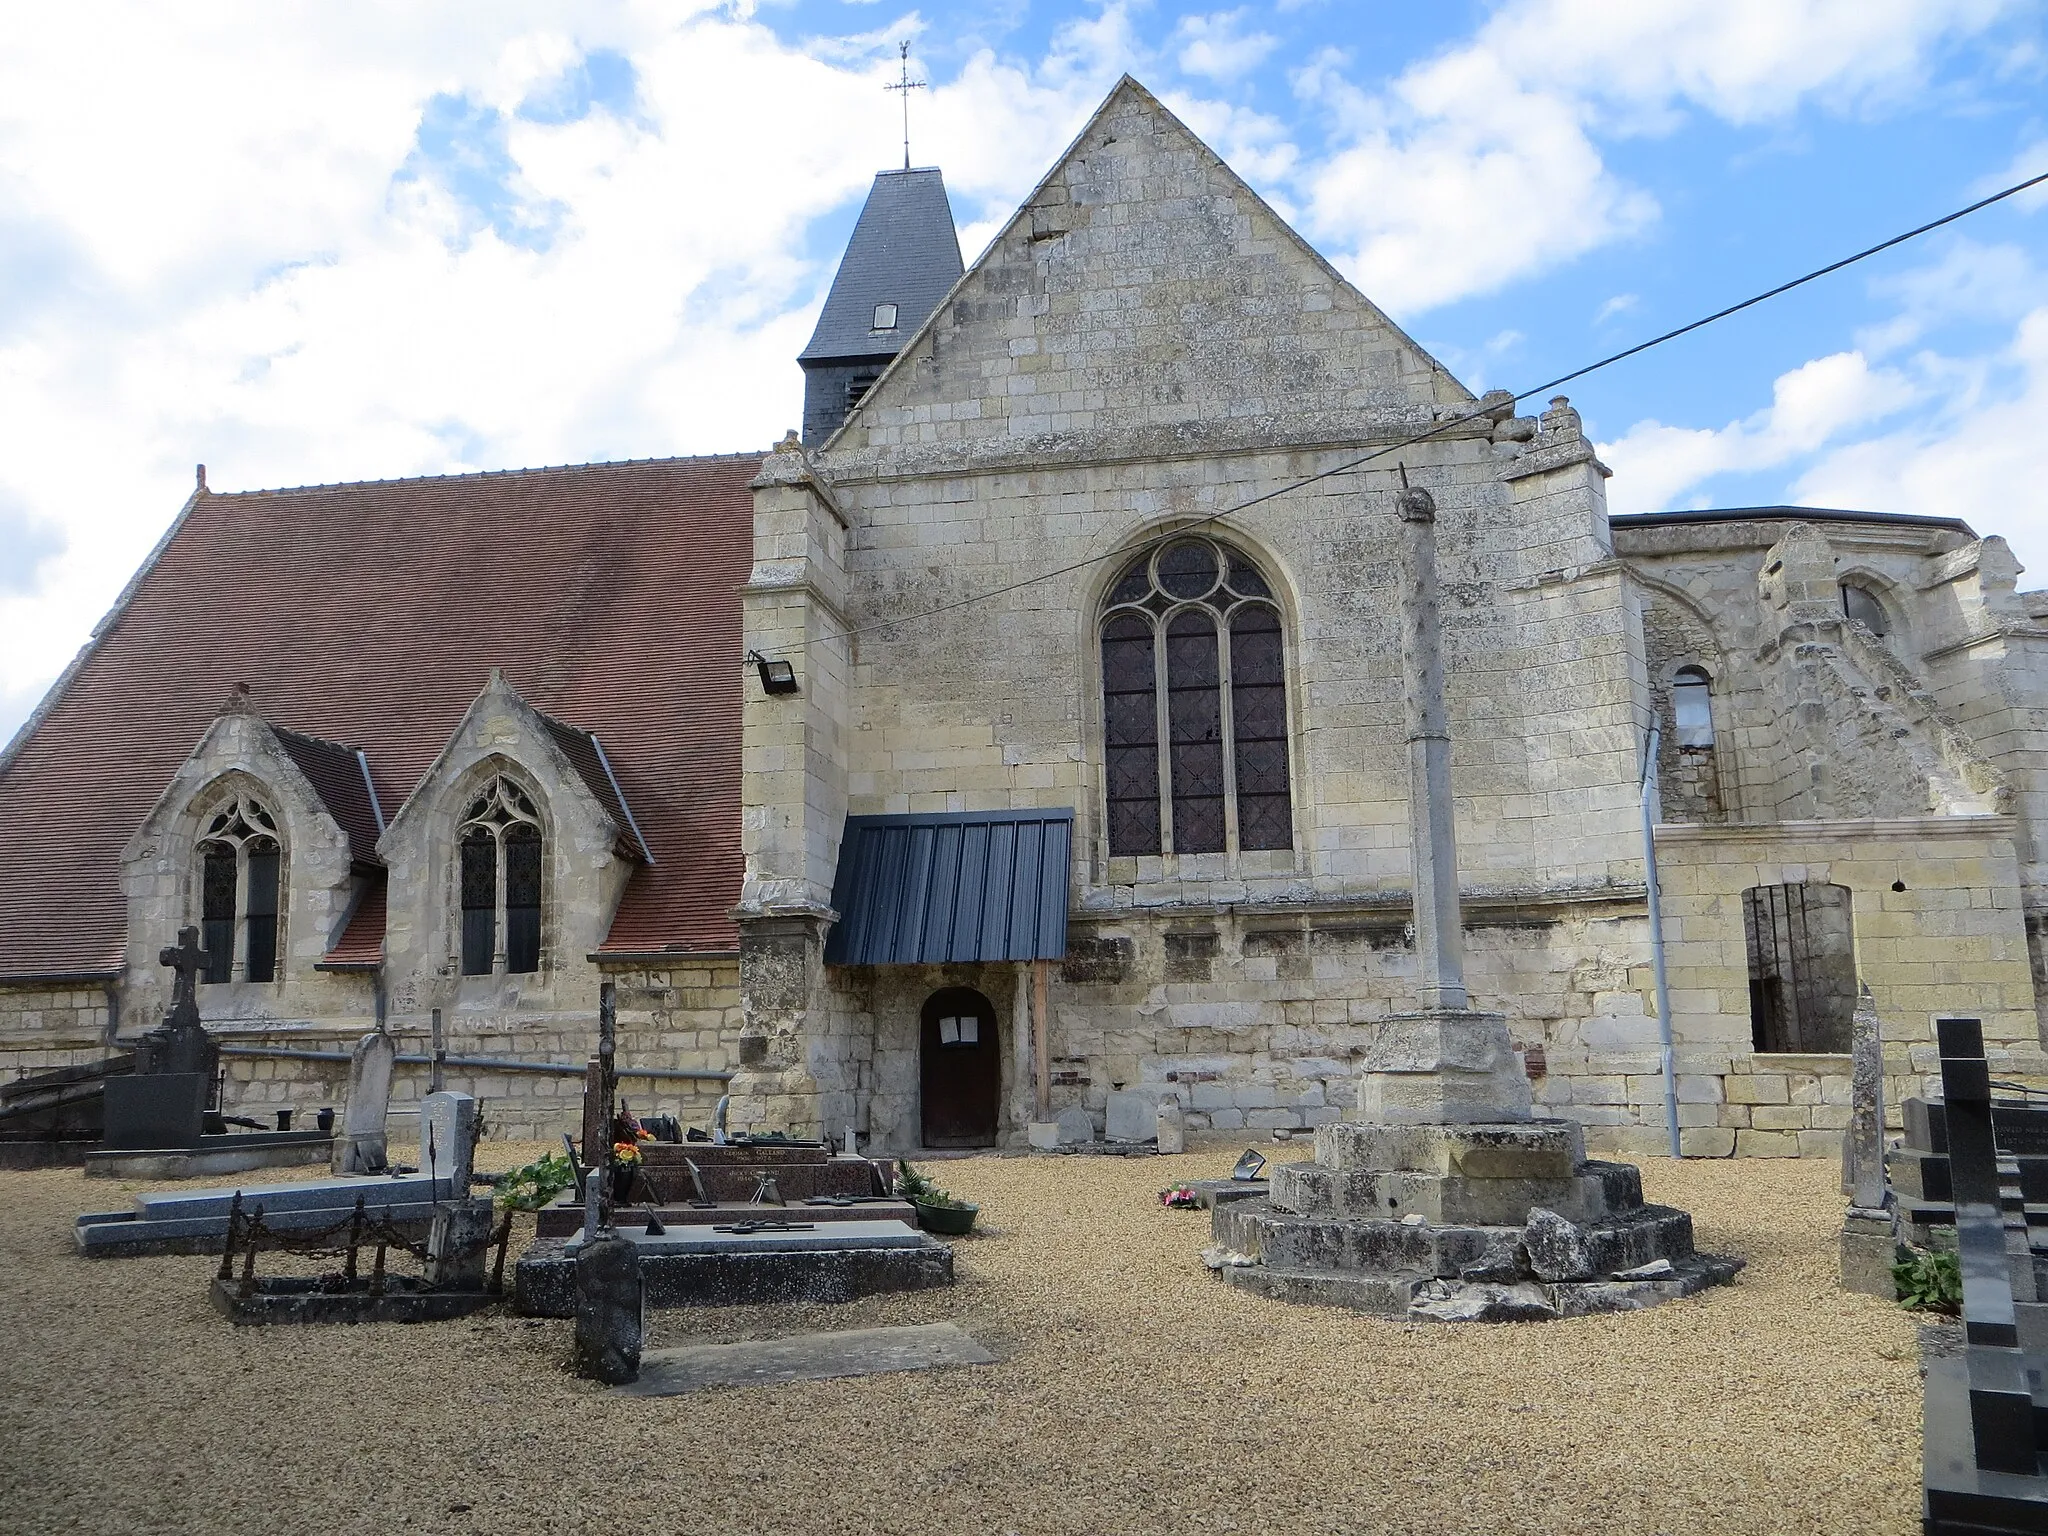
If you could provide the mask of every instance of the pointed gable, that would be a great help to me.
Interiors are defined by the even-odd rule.
[[[1155,97],[1127,76],[1008,225],[892,365],[827,449],[847,469],[868,457],[901,461],[903,450],[956,448],[970,458],[1085,450],[1091,439],[1173,440],[1180,445],[1355,440],[1377,423],[1389,428],[1428,423],[1440,408],[1468,405],[1474,397],[1323,259]]]

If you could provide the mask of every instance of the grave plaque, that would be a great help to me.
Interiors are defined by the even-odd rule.
[[[212,1081],[209,1075],[198,1073],[159,1073],[146,1076],[119,1076],[107,1078],[104,1088],[104,1147],[109,1150],[190,1150],[199,1147]]]

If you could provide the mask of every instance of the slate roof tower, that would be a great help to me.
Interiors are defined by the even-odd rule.
[[[806,374],[803,439],[806,444],[820,444],[832,434],[963,273],[964,267],[941,172],[936,167],[878,173],[855,227],[812,338],[798,359]]]

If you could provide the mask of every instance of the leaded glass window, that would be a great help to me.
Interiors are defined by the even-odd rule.
[[[1114,856],[1292,848],[1284,636],[1268,581],[1244,555],[1206,536],[1168,540],[1134,559],[1112,585],[1101,631],[1109,852]]]
[[[265,983],[276,980],[282,915],[281,848],[274,815],[254,797],[238,796],[209,815],[200,845],[199,900],[202,941],[209,958],[200,980],[216,984],[241,979]]]
[[[507,778],[498,777],[474,799],[465,814],[459,836],[461,919],[461,966],[464,975],[525,974],[540,970],[543,869],[542,836],[536,809],[524,790]]]

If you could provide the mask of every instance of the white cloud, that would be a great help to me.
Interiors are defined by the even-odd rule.
[[[1244,32],[1246,8],[1236,10],[1183,17],[1172,39],[1178,46],[1177,61],[1182,72],[1221,81],[1231,81],[1258,67],[1278,45],[1278,39],[1265,32]]]
[[[1337,263],[1377,300],[1400,315],[1499,288],[1642,229],[1658,216],[1655,201],[1611,173],[1594,141],[1594,132],[1650,132],[1673,128],[1687,106],[1738,124],[1785,117],[1812,100],[1839,111],[1865,111],[1912,97],[1939,45],[1987,26],[2021,0],[1957,0],[1935,7],[1914,0],[1623,0],[1521,0],[1497,10],[1469,41],[1404,69],[1379,96],[1351,85],[1341,55],[1326,54],[1296,74],[1296,90],[1331,113],[1342,148],[1304,176],[1310,232],[1342,253]]]
[[[1613,295],[1603,303],[1595,315],[1594,324],[1597,326],[1616,316],[1636,308],[1640,302],[1639,295],[1631,292]]]
[[[1674,508],[1686,494],[1720,473],[1774,469],[1818,450],[1848,430],[1884,419],[1921,398],[1923,388],[1893,369],[1873,369],[1861,352],[1847,352],[1816,359],[1776,379],[1772,406],[1717,430],[1675,427],[1652,420],[1639,422],[1618,440],[1599,445],[1598,452],[1615,472],[1609,490],[1610,511],[1620,513],[1664,510]]]
[[[334,13],[231,4],[176,16],[138,1],[126,7],[44,8],[13,29],[0,70],[0,414],[13,444],[0,472],[0,739],[54,677],[184,498],[199,459],[219,489],[769,445],[799,415],[801,378],[794,365],[839,252],[806,249],[811,220],[863,194],[875,169],[897,161],[898,120],[881,90],[914,14],[865,55],[785,44],[735,11],[632,0],[583,7],[572,25],[542,0],[510,0],[485,14],[390,2]],[[912,105],[919,161],[943,163],[972,240],[1035,181],[1136,51],[1127,19],[1117,6],[1057,32],[1049,59],[1036,69],[980,54]]]
[[[1980,368],[1956,367],[1946,370],[1950,388],[1937,407],[1886,433],[1834,449],[1800,475],[1792,494],[1803,503],[1963,517],[1981,534],[2003,534],[2039,580],[2048,574],[2048,433],[2041,429],[2048,416],[2048,303],[2021,319],[2009,344]]]

